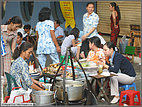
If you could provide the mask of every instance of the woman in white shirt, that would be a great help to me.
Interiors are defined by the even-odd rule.
[[[65,38],[61,46],[61,55],[65,55],[66,53],[67,48],[70,47],[71,47],[71,51],[72,51],[75,56],[76,54],[77,59],[79,59],[80,47],[78,46],[77,45],[75,42],[78,38],[79,36],[79,32],[78,28],[73,28],[68,37]]]

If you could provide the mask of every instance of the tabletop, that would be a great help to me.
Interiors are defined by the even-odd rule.
[[[90,76],[88,77],[96,78],[97,79],[110,77],[117,76],[116,74],[110,74],[109,76],[105,76],[100,74],[96,74],[98,75]]]

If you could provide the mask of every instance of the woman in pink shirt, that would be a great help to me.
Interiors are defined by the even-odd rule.
[[[22,25],[22,20],[17,16],[13,16],[15,17],[10,18],[8,22],[7,21],[6,25],[1,25],[1,34],[3,37],[5,47],[6,53],[6,55],[2,56],[1,57],[1,68],[2,76],[4,76],[6,82],[6,79],[4,73],[4,72],[8,72],[8,73],[10,72],[11,62],[11,49],[13,53],[16,46],[16,42],[17,36],[16,38],[17,32],[16,33],[17,29],[21,27]],[[11,40],[12,42],[11,47],[10,44]],[[3,83],[6,84],[6,83],[7,82]]]

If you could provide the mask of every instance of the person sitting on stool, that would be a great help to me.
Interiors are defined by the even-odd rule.
[[[130,63],[128,59],[121,54],[115,51],[115,46],[113,42],[108,42],[103,46],[104,54],[107,56],[109,56],[109,59],[110,63],[108,64],[109,63],[104,63],[100,61],[99,63],[104,65],[103,66],[104,68],[109,70],[109,72],[110,72],[117,75],[118,76],[114,76],[110,78],[111,88],[111,93],[112,97],[114,94],[114,97],[112,101],[109,103],[113,103],[113,104],[118,102],[119,100],[119,83],[124,84],[132,84],[134,82],[136,75],[136,73],[134,69],[132,64]]]

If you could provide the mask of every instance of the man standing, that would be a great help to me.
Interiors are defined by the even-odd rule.
[[[54,23],[55,31],[55,35],[58,43],[60,47],[65,37],[63,28],[60,26],[60,24],[59,20],[55,20]]]

